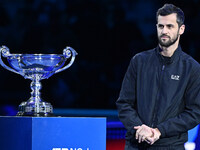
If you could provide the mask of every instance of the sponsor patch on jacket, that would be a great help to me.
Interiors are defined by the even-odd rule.
[[[179,80],[180,76],[178,75],[171,75],[171,79],[174,80]]]

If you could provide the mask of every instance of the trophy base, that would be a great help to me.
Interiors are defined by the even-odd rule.
[[[16,116],[20,116],[31,117],[54,117],[53,113],[34,113],[22,112],[18,112]]]
[[[41,102],[38,104],[38,107],[36,107],[37,105],[35,104],[31,104],[30,106],[30,104],[26,102],[22,102],[19,106],[19,110],[16,116],[23,116],[38,117],[51,117],[55,116],[53,114],[53,108],[51,104],[46,102]]]

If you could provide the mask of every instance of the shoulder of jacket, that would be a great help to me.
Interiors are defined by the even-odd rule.
[[[200,66],[200,65],[193,57],[182,51],[181,59],[186,62],[189,63],[199,66]]]
[[[140,59],[138,60],[142,59],[146,59],[150,56],[155,53],[155,49],[156,48],[144,51],[141,52],[136,54],[136,55],[132,57],[132,60],[136,59]]]
[[[182,53],[181,58],[183,62],[190,65],[190,67],[193,71],[194,72],[199,72],[200,74],[200,66],[199,62],[196,61],[193,57],[182,51]]]

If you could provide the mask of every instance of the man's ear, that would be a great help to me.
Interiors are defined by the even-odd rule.
[[[182,35],[184,33],[185,29],[185,25],[184,24],[180,26],[182,27],[179,28],[179,35]]]

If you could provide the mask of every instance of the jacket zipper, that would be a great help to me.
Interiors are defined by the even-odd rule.
[[[160,89],[163,77],[163,74],[165,69],[165,65],[163,63],[160,75],[159,85],[157,94],[156,99],[155,105],[153,113],[152,125],[150,126],[154,128],[156,124],[156,116],[157,112],[156,111],[159,105],[158,106],[158,102],[160,95]]]

